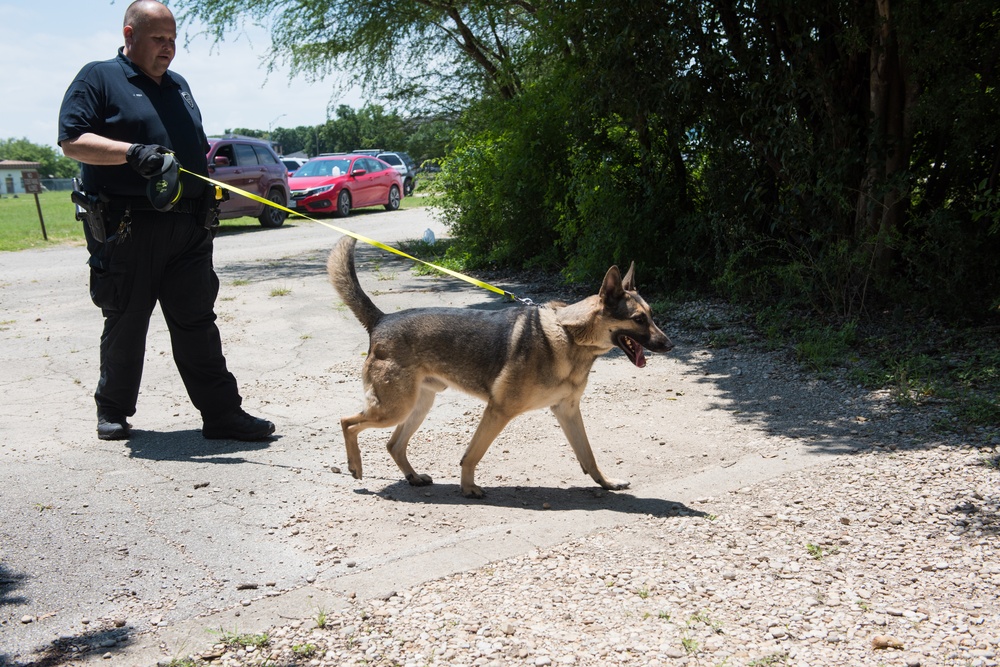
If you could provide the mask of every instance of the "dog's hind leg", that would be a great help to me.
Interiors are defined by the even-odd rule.
[[[366,403],[363,411],[355,415],[341,418],[341,423],[344,436],[349,470],[356,479],[362,479],[362,462],[358,439],[358,434],[365,429],[389,427],[403,424],[415,412],[421,390],[418,378],[400,373],[395,376],[395,382],[373,382],[366,379],[365,385]],[[366,364],[366,374],[371,368]],[[419,425],[419,420],[413,428]]]
[[[511,419],[513,417],[502,413],[491,404],[488,404],[470,443],[461,460],[461,488],[463,496],[471,498],[482,498],[484,494],[482,489],[474,484],[475,468],[497,436]]]
[[[370,425],[366,423],[368,420],[363,412],[349,417],[343,417],[341,420],[342,429],[344,437],[349,471],[355,479],[362,479],[362,462],[360,450],[358,442],[358,434]]]
[[[408,482],[413,486],[423,486],[432,484],[432,479],[429,475],[416,473],[410,464],[406,455],[406,451],[409,440],[422,423],[433,404],[437,390],[436,385],[425,385],[421,387],[416,403],[408,418],[397,426],[387,443],[387,449]],[[444,389],[443,385],[439,388]]]
[[[605,476],[598,466],[586,433],[578,401],[569,399],[551,407],[585,474],[589,474],[603,488],[611,490],[620,490],[629,487],[629,481],[612,479]]]

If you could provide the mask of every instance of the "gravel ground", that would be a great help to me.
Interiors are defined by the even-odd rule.
[[[788,350],[765,350],[743,320],[718,304],[695,303],[669,315],[666,330],[678,347],[638,373],[626,364],[603,362],[585,397],[588,427],[601,463],[630,479],[635,495],[605,494],[581,482],[579,468],[548,415],[532,413],[509,425],[479,469],[490,483],[488,503],[466,502],[457,495],[455,462],[480,407],[442,398],[433,422],[420,432],[419,460],[439,482],[418,506],[383,448],[384,434],[372,437],[366,450],[367,479],[361,486],[330,469],[344,465],[336,415],[347,413],[331,406],[356,381],[364,334],[311,335],[328,314],[312,304],[330,298],[325,277],[307,272],[320,264],[317,251],[287,251],[282,267],[306,267],[295,284],[299,299],[263,310],[258,295],[292,280],[286,275],[242,293],[231,283],[260,273],[236,243],[223,271],[229,297],[219,317],[230,319],[231,358],[250,353],[271,359],[247,392],[255,398],[278,397],[265,412],[285,417],[288,441],[260,450],[219,451],[207,459],[178,456],[170,450],[187,442],[162,423],[163,436],[138,440],[130,455],[80,463],[72,425],[46,450],[35,452],[32,436],[7,438],[11,465],[61,456],[64,496],[99,511],[41,512],[16,478],[5,509],[29,499],[34,539],[43,557],[48,543],[57,546],[41,572],[59,575],[69,587],[82,572],[93,578],[95,614],[55,605],[17,606],[13,595],[2,600],[25,616],[8,620],[0,638],[11,630],[69,628],[40,653],[17,665],[226,665],[305,667],[354,665],[995,665],[1000,650],[1000,430],[995,427],[948,435],[931,427],[955,419],[945,401],[901,407],[887,392],[870,392],[852,383],[845,371],[817,378],[794,362]],[[75,329],[52,313],[45,337],[11,328],[10,365],[28,359],[19,389],[48,386],[92,406],[89,393],[64,386],[80,375]],[[494,562],[432,580],[433,574],[394,572],[375,561],[415,544],[449,559],[450,539]],[[260,647],[247,646],[251,637],[205,649],[204,627],[239,628],[271,596],[285,601]],[[746,461],[766,467],[768,482],[735,482],[693,492],[650,496],[663,481],[716,471],[732,481]],[[372,600],[370,591],[351,598],[337,577],[353,567],[417,583]],[[415,299],[452,300],[462,295],[425,293],[408,278],[381,284],[379,298],[389,308]],[[167,502],[200,515],[206,537],[173,522],[162,522],[155,509]],[[782,475],[775,473],[784,451],[819,450],[815,466]],[[165,636],[189,620],[204,640],[195,646],[171,644]],[[32,292],[36,278],[18,284],[34,304],[66,294],[57,284]],[[176,393],[172,368],[146,381],[149,395]],[[120,534],[153,539],[145,544],[166,545],[162,554],[121,548]],[[72,568],[71,548],[94,554],[108,569]],[[656,514],[613,513],[614,503],[643,502]],[[502,548],[548,530],[535,552]],[[129,526],[99,523],[100,507]],[[67,353],[53,355],[44,344],[51,336]],[[163,562],[191,565],[182,578]],[[303,577],[289,565],[307,553]],[[525,443],[558,443],[527,454]],[[242,542],[265,547],[249,559]],[[129,481],[105,482],[104,468]],[[86,409],[86,432],[92,438],[92,407]],[[38,354],[24,354],[25,341],[34,341]],[[518,516],[513,536],[503,524]],[[389,262],[377,264],[387,275],[396,270]]]
[[[899,445],[874,446],[831,463],[716,498],[700,498],[695,510],[664,518],[654,517],[392,594],[384,599],[355,602],[350,609],[271,629],[267,647],[219,647],[208,659],[223,665],[755,665],[954,665],[997,666],[1000,647],[1000,490],[995,447],[955,443],[922,448]]]
[[[995,429],[980,429],[964,435],[939,433],[930,426],[950,418],[945,405],[900,406],[886,391],[868,392],[848,382],[843,372],[821,381],[799,370],[780,352],[755,351],[750,346],[712,353],[729,374],[757,379],[736,388],[749,420],[756,421],[753,405],[780,402],[768,411],[802,431],[827,425],[860,444],[824,464],[684,506],[679,504],[673,516],[647,516],[547,549],[504,560],[372,600],[354,599],[350,607],[270,629],[265,647],[219,645],[203,658],[217,665],[388,666],[624,665],[697,667],[793,665],[813,667],[867,665],[991,667],[1000,664],[1000,437]],[[730,328],[745,331],[726,309],[698,304],[680,315],[686,326],[674,338],[696,350]],[[774,448],[762,448],[760,457],[776,457]]]

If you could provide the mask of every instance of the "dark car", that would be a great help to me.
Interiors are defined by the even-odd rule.
[[[208,165],[209,177],[284,206],[290,201],[290,192],[286,167],[268,143],[250,138],[228,137],[209,139]],[[258,201],[231,192],[229,200],[222,203],[219,219],[230,219],[245,216],[257,217],[261,225],[267,227],[280,227],[287,216],[287,212],[266,205]]]
[[[378,158],[384,161],[394,168],[401,176],[403,180],[404,193],[407,197],[412,194],[416,183],[417,168],[415,163],[407,153],[398,151],[392,152],[385,151],[377,154]]]
[[[360,154],[343,154],[339,155],[322,155],[311,159],[289,179],[295,209],[313,213],[332,213],[342,217],[348,216],[352,209],[379,205],[390,211],[398,210],[403,194],[403,184],[400,175],[388,164],[374,157]]]

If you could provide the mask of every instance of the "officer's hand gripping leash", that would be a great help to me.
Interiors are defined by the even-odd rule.
[[[126,162],[143,177],[149,179],[160,174],[164,171],[163,164],[165,155],[170,153],[169,149],[160,145],[146,145],[137,143],[130,146],[126,153]]]

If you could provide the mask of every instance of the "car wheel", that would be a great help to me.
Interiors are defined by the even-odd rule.
[[[399,209],[401,200],[400,193],[398,186],[394,185],[390,187],[388,203],[384,205],[385,209],[389,211],[394,211]]]
[[[337,215],[340,217],[347,217],[351,210],[351,194],[345,189],[340,192],[337,201]]]
[[[265,206],[258,219],[261,225],[265,227],[272,228],[281,227],[287,216],[287,212],[281,209],[275,208],[271,206]],[[272,202],[280,206],[286,206],[285,196],[280,190],[275,188],[269,191],[267,199]]]
[[[404,182],[404,192],[406,196],[411,196],[413,192],[414,188],[415,181],[411,178],[407,178]]]

